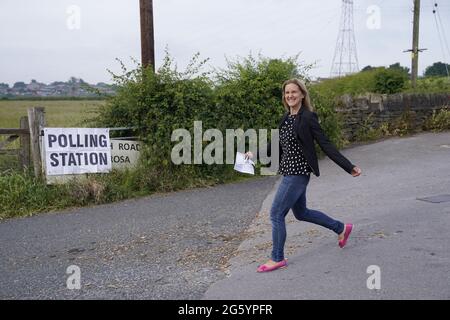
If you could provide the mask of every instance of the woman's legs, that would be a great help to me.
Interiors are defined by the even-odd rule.
[[[278,189],[273,202],[271,210],[272,234],[273,244],[272,255],[272,261],[277,262],[284,260],[284,247],[286,239],[286,232],[285,217],[289,211],[297,201],[302,194],[305,194],[307,184],[309,180],[309,176],[305,175],[299,175],[295,176],[284,176]]]
[[[311,210],[306,207],[306,187],[305,192],[300,196],[292,208],[294,215],[298,220],[310,222],[315,224],[320,225],[333,231],[339,235],[344,232],[344,225],[342,222],[335,220],[324,213],[316,210]]]
[[[284,258],[284,247],[286,239],[286,230],[285,217],[291,208],[297,220],[305,221],[320,225],[329,229],[340,235],[344,233],[344,224],[334,219],[319,211],[306,208],[306,190],[310,179],[310,175],[296,175],[294,176],[284,176],[281,182],[274,199],[271,210],[272,233],[273,247],[271,256],[273,262],[281,262]]]

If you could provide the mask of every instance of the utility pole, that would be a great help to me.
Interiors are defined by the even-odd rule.
[[[155,72],[155,62],[154,39],[153,12],[153,0],[140,0],[140,16],[141,38],[141,61],[143,66],[146,67],[150,64]]]
[[[419,39],[419,27],[420,5],[420,0],[414,0],[414,10],[413,29],[413,33],[412,56],[412,66],[411,70],[412,74],[411,75],[412,87],[415,88],[416,86],[417,77],[418,73],[418,63],[419,43],[418,45]]]
[[[418,53],[428,49],[419,49],[419,28],[420,6],[420,0],[414,0],[414,7],[413,30],[413,40],[412,49],[406,50],[403,52],[411,52],[412,61],[411,66],[411,84],[413,89],[416,88],[416,85],[418,73]]]

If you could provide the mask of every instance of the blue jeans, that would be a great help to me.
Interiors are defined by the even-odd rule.
[[[285,217],[291,208],[295,217],[301,221],[305,221],[320,225],[333,231],[337,234],[342,233],[345,225],[341,222],[333,219],[320,211],[313,210],[306,208],[306,190],[310,179],[310,175],[289,175],[283,177],[273,202],[271,210],[272,234],[273,241],[272,260],[278,262],[284,260],[284,247],[286,239],[286,232]]]

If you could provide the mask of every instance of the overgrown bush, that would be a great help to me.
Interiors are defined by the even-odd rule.
[[[326,79],[313,86],[320,91],[336,98],[346,94],[355,95],[369,93],[376,93],[389,94],[404,91],[406,88],[408,77],[404,70],[397,68],[389,68],[379,67],[377,68],[373,68],[367,71],[360,72],[339,78]]]
[[[309,90],[312,102],[314,106],[315,112],[317,112],[319,116],[321,126],[324,130],[332,142],[339,148],[343,147],[346,143],[343,139],[341,132],[342,132],[342,122],[339,114],[335,110],[336,105],[335,100],[333,96],[317,89],[316,87],[312,86]],[[319,148],[315,149],[320,153],[323,153]]]
[[[220,125],[224,128],[241,128],[245,131],[248,128],[276,128],[280,118],[285,111],[281,101],[282,94],[281,89],[282,83],[288,79],[296,77],[308,82],[307,72],[312,67],[309,65],[302,65],[297,62],[298,56],[286,59],[271,59],[260,56],[257,58],[251,56],[235,61],[228,61],[227,69],[219,70],[215,76],[216,84],[215,88],[216,102],[220,119]]]
[[[18,214],[23,215],[38,211],[43,207],[55,206],[52,208],[57,208],[59,199],[61,199],[61,189],[51,190],[34,178],[31,173],[25,172],[8,171],[0,175],[0,219],[11,217]]]
[[[432,116],[425,121],[422,127],[415,126],[415,120],[416,114],[411,111],[405,111],[398,117],[389,122],[384,122],[377,126],[373,126],[372,119],[373,112],[370,114],[361,126],[361,127],[356,133],[356,141],[368,141],[380,139],[384,137],[395,136],[404,136],[410,134],[419,132],[423,130],[430,131],[439,132],[447,130],[450,130],[450,109],[434,110]]]
[[[345,94],[355,95],[362,94],[369,92],[375,92],[375,76],[379,69],[375,68],[368,71],[361,72],[345,76],[346,77],[325,79],[318,83],[313,85],[314,89],[321,92],[322,94],[334,99],[339,97]]]
[[[416,132],[420,131],[421,128],[417,128],[415,125],[415,121],[416,113],[412,111],[408,110],[406,110],[397,118],[389,124],[389,129],[390,135],[398,136],[402,136],[410,134]]]
[[[450,77],[425,77],[417,79],[416,85],[415,89],[411,88],[410,80],[407,86],[409,89],[405,90],[405,92],[414,93],[424,93],[428,94],[435,93],[450,93]]]
[[[216,117],[212,82],[208,77],[208,73],[199,73],[200,69],[207,60],[199,61],[199,56],[195,55],[185,72],[177,71],[170,56],[166,55],[163,66],[155,74],[151,68],[138,68],[131,71],[126,70],[122,65],[123,75],[112,75],[118,87],[117,95],[109,99],[106,105],[99,113],[98,124],[107,127],[137,127],[136,133],[144,143],[141,157],[143,161],[141,165],[146,168],[146,175],[153,178],[147,180],[148,187],[158,189],[162,185],[156,181],[169,180],[164,177],[171,177],[175,183],[185,176],[189,176],[203,178],[199,166],[190,165],[176,166],[172,164],[170,156],[173,145],[171,138],[173,130],[181,128],[187,129],[193,137],[193,127],[194,121],[203,121],[203,127],[215,127]]]
[[[450,107],[438,111],[434,110],[432,116],[425,122],[424,127],[427,130],[431,130],[437,132],[446,130],[450,130]]]
[[[375,93],[390,94],[401,92],[404,90],[407,82],[408,76],[403,70],[397,69],[387,69],[381,68],[376,70],[374,76],[375,85],[374,89]]]

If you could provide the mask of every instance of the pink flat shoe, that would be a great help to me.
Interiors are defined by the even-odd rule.
[[[265,264],[261,265],[257,268],[257,272],[268,272],[273,271],[277,269],[286,267],[287,265],[287,260],[285,259],[281,261],[272,266],[269,266]]]
[[[351,233],[353,228],[353,224],[347,224],[345,225],[345,229],[344,238],[341,240],[339,240],[339,247],[342,248],[346,245],[348,239],[350,234]]]

